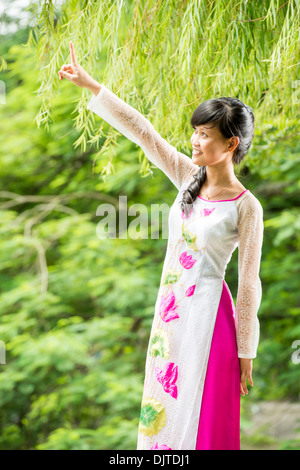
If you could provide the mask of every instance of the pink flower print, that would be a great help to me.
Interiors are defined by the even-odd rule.
[[[157,443],[153,446],[152,446],[150,450],[172,450],[171,448],[163,444],[159,446],[158,447],[158,442],[155,442]]]
[[[182,211],[181,212],[181,217],[182,219],[186,219],[189,218],[193,210],[193,207],[190,212],[189,211],[188,215],[184,215],[186,214]]]
[[[170,394],[173,398],[177,399],[177,395],[178,393],[176,383],[178,376],[178,366],[175,366],[175,364],[171,362],[168,362],[162,371],[160,368],[156,367],[155,370],[156,377],[159,383],[161,383],[165,392]]]
[[[186,269],[191,269],[197,260],[192,257],[192,255],[187,255],[187,250],[180,255],[179,260],[180,264]]]
[[[210,209],[206,208],[202,208],[204,209],[201,209],[200,214],[200,216],[207,216],[211,214],[215,209],[215,208]]]
[[[186,290],[185,295],[187,297],[191,296],[195,293],[194,292],[196,285],[192,285],[194,286],[191,286]]]
[[[179,316],[177,312],[176,313],[177,305],[176,303],[175,305],[175,296],[173,292],[172,292],[166,297],[162,296],[159,309],[159,313],[161,317],[164,322],[169,322],[175,319],[179,318]]]

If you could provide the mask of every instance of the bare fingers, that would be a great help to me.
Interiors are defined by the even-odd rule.
[[[66,64],[68,65],[63,65],[61,68],[61,69],[58,73],[60,77],[60,80],[62,80],[65,75],[64,76],[63,72],[67,72],[73,74],[74,72],[74,71],[71,64]]]
[[[246,381],[246,375],[242,374],[241,377],[240,387],[240,391],[243,396],[248,395],[248,391]]]
[[[251,372],[245,373],[242,372],[241,376],[240,385],[240,392],[243,396],[248,395],[247,380],[246,382],[246,378],[251,386],[255,385],[253,383]]]

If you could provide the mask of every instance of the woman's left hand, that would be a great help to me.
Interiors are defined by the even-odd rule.
[[[247,383],[246,385],[246,380],[247,378],[249,383],[252,387],[253,386],[252,373],[253,363],[253,359],[251,359],[239,358],[240,366],[240,393],[244,396],[248,394]]]

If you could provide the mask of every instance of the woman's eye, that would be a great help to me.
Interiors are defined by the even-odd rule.
[[[205,132],[203,131],[200,133],[203,134],[206,136],[207,136]],[[197,130],[193,131],[196,132],[197,132]]]

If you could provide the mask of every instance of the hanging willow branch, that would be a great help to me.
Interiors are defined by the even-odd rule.
[[[294,124],[299,113],[300,95],[299,66],[300,9],[298,0],[266,0],[262,2],[234,0],[114,0],[66,1],[58,11],[50,0],[44,1],[27,44],[35,43],[37,47],[37,58],[41,71],[40,79],[42,83],[37,94],[42,103],[36,121],[39,127],[42,122],[48,127],[52,95],[63,92],[57,73],[63,64],[70,62],[69,51],[69,40],[73,41],[78,62],[88,73],[146,116],[162,136],[184,153],[191,154],[190,138],[191,134],[190,118],[195,108],[203,101],[213,97],[228,96],[237,97],[254,108],[258,132],[271,123],[278,129],[283,131]],[[94,115],[87,110],[86,105],[92,95],[88,91],[74,88],[75,127],[81,134],[74,147],[81,145],[84,152],[88,143],[98,143],[102,133],[104,121],[98,131],[94,130]],[[102,155],[108,142],[97,154]],[[107,170],[113,168],[110,160]]]

